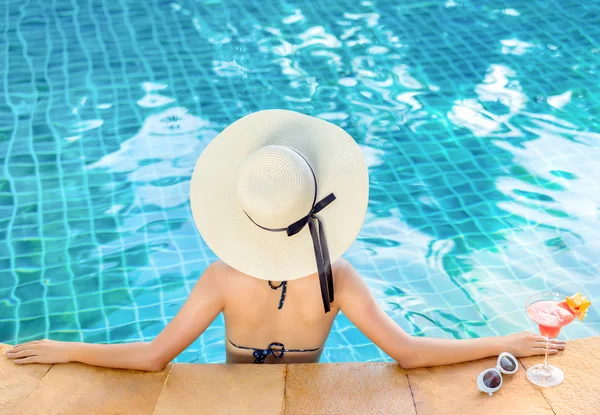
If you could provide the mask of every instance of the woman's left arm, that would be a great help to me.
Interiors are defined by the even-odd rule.
[[[370,292],[366,284],[351,265],[342,259],[336,263],[336,298],[341,310],[358,329],[385,352],[406,369],[450,364],[483,358],[491,356],[496,356],[505,351],[519,357],[544,354],[546,345],[545,337],[526,332],[517,333],[513,335],[460,340],[410,336],[387,315],[379,306]],[[565,348],[566,342],[554,339],[550,342],[550,353],[554,354]]]
[[[223,309],[224,301],[221,279],[226,269],[221,262],[215,262],[209,266],[197,282],[189,297],[175,317],[153,341],[122,344],[91,344],[76,342],[66,342],[47,340],[41,340],[20,344],[8,350],[7,355],[18,364],[41,363],[63,363],[74,361],[96,366],[153,371],[160,371],[174,358],[201,335]]]

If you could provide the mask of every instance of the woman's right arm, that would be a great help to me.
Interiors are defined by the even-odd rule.
[[[153,341],[147,343],[141,342],[122,344],[94,344],[41,340],[20,344],[8,350],[7,357],[14,359],[16,364],[43,363],[62,363],[73,361],[104,367],[157,371],[161,370],[174,358],[202,334],[223,309],[224,303],[222,280],[227,269],[221,262],[215,262],[209,266],[197,282],[189,297],[175,317]]]

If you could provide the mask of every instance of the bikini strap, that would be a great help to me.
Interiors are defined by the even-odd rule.
[[[286,295],[287,287],[287,281],[285,281],[281,282],[281,284],[277,286],[273,286],[271,281],[268,281],[269,287],[274,290],[277,290],[281,288],[282,290],[281,296],[278,308],[279,310],[283,307]]]
[[[285,349],[285,347],[282,343],[274,342],[268,345],[267,349],[260,349],[242,346],[237,345],[229,339],[227,339],[231,345],[237,348],[245,350],[249,350],[253,351],[253,356],[255,359],[254,363],[262,364],[269,355],[271,355],[277,359],[281,359],[286,352],[314,352],[319,350],[321,348],[311,349]]]

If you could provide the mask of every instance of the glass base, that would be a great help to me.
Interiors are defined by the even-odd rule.
[[[539,364],[529,368],[527,371],[527,378],[534,384],[541,387],[552,387],[560,385],[564,379],[564,374],[562,370],[557,367],[552,365],[548,365],[548,369],[544,369],[544,364]]]

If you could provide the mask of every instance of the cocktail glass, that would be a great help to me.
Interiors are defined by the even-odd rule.
[[[570,323],[574,320],[576,316],[574,312],[570,310],[565,300],[566,296],[553,292],[543,292],[530,296],[526,303],[526,309],[529,316],[533,321],[539,325],[540,334],[546,338],[546,349],[544,363],[535,365],[531,367],[527,370],[527,376],[529,380],[537,386],[546,387],[551,387],[559,385],[564,379],[564,374],[562,370],[555,366],[548,363],[548,356],[550,340],[558,336],[561,328]]]

